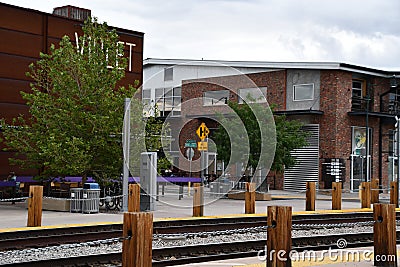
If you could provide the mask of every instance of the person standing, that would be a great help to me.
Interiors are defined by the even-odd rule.
[[[15,182],[15,186],[14,187],[11,191],[11,197],[14,199],[17,195],[19,191],[20,182],[17,182],[16,179],[17,177],[14,172],[10,172],[9,176],[8,177],[8,181],[12,181]],[[15,200],[12,200],[12,204],[15,204]]]

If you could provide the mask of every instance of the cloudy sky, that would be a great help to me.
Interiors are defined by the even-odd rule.
[[[144,58],[174,58],[220,60],[267,61],[328,61],[341,62],[383,69],[393,69],[400,70],[400,0],[167,0],[50,0],[0,0],[2,2],[51,13],[54,7],[66,5],[74,5],[92,10],[92,15],[98,17],[100,21],[106,21],[109,25],[144,32],[145,36]]]

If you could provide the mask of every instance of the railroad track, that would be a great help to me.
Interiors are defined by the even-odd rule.
[[[12,249],[35,248],[68,243],[76,243],[122,237],[122,224],[112,224],[80,227],[45,229],[0,233],[0,251]],[[153,248],[153,266],[165,266],[223,259],[256,256],[259,251],[264,249],[267,240],[255,240],[257,241],[236,242],[162,248]],[[197,233],[266,226],[266,216],[243,217],[210,219],[209,218],[159,221],[154,222],[154,234],[159,235],[190,233]],[[349,246],[371,246],[373,240],[372,233],[361,233],[359,234],[334,236],[318,236],[293,238],[293,248],[299,251],[314,249],[335,248],[336,242],[339,238],[346,238]],[[26,263],[18,263],[18,266],[83,266],[84,262],[91,266],[101,265],[107,263],[117,266],[120,265],[121,253],[110,253],[102,255],[87,256]],[[372,221],[373,216],[371,212],[364,213],[328,214],[318,214],[293,216],[293,225],[312,224],[334,224]]]
[[[153,267],[171,266],[185,264],[191,264],[216,260],[232,259],[237,258],[252,257],[260,255],[260,251],[265,251],[266,240],[258,240],[254,241],[247,241],[227,243],[221,243],[175,247],[153,249]],[[293,238],[293,249],[298,252],[314,250],[326,250],[330,248],[336,249],[336,241],[340,238],[345,237],[348,241],[348,247],[372,246],[373,242],[373,233],[358,233],[360,234],[323,236],[303,237]],[[107,254],[100,254],[85,256],[46,260],[6,265],[5,266],[37,267],[68,266],[122,266],[121,253],[111,253]],[[400,242],[399,237],[396,242]],[[308,242],[308,246],[303,244]]]
[[[15,249],[32,248],[69,243],[85,242],[89,241],[120,237],[122,236],[122,224],[113,224],[86,226],[81,226],[65,228],[48,228],[10,232],[0,232],[0,251]],[[267,221],[266,216],[251,216],[247,217],[206,218],[192,219],[155,221],[153,227],[153,233],[158,234],[193,233],[199,232],[214,231],[247,228],[265,226]],[[363,213],[324,214],[299,215],[293,216],[292,224],[324,224],[347,223],[370,221],[373,217],[372,212],[367,212]],[[400,220],[400,212],[396,215]]]
[[[0,233],[0,251],[13,249],[34,248],[69,243],[84,242],[102,239],[114,238],[122,236],[122,224],[109,224],[105,225],[81,226],[66,228],[49,228]],[[209,231],[214,231],[266,226],[267,216],[250,216],[248,217],[240,217],[209,219],[211,218],[154,221],[154,228],[153,233],[158,234],[191,233]],[[372,212],[367,212],[363,213],[324,214],[298,215],[293,216],[292,224],[326,224],[345,223],[369,221],[373,218]],[[396,215],[400,219],[400,212]]]

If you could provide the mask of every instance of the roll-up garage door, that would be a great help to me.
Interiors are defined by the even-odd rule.
[[[292,167],[285,170],[284,175],[284,190],[295,191],[302,191],[306,189],[306,182],[317,182],[318,186],[319,174],[319,124],[311,124],[303,126],[303,130],[308,131],[311,133],[307,140],[309,144],[308,146],[298,149],[294,150],[291,154],[295,157],[297,162],[295,166]]]

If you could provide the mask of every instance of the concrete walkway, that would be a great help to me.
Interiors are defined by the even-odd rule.
[[[115,211],[107,213],[99,212],[101,213],[88,214],[52,211],[43,211],[42,222],[42,226],[73,224],[85,224],[109,222],[122,222],[122,212]],[[167,194],[159,197],[159,200],[156,205],[156,209],[153,213],[156,219],[163,218],[175,218],[192,217],[193,211],[192,207],[193,203],[193,195],[189,196],[185,190],[182,200],[179,200],[177,194]],[[305,194],[282,191],[271,191],[272,201],[256,201],[256,214],[265,214],[268,206],[292,206],[294,212],[305,211]],[[231,215],[244,214],[245,205],[244,200],[236,200],[224,198],[219,199],[205,196],[204,216],[227,216]],[[25,227],[27,220],[27,211],[25,203],[17,203],[14,205],[4,202],[0,202],[0,229]],[[342,210],[351,209],[358,209],[362,206],[357,198],[357,194],[353,194],[343,198],[342,205]],[[316,202],[316,211],[331,210],[331,201],[330,196],[318,194]]]

